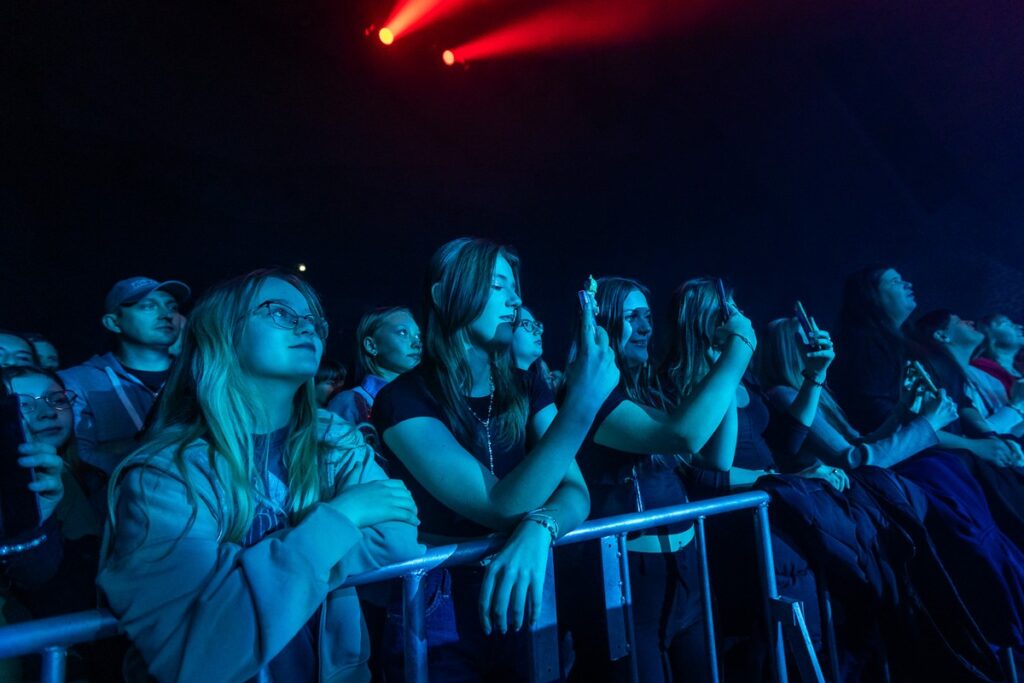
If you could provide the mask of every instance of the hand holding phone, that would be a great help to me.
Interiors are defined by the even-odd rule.
[[[821,351],[823,346],[816,341],[818,335],[820,331],[815,322],[806,312],[801,302],[797,300],[794,306],[795,315],[800,327],[804,343],[808,345],[812,351]]]

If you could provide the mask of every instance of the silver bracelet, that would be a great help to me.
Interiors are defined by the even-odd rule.
[[[552,516],[543,511],[543,509],[539,509],[526,514],[523,519],[523,521],[535,522],[545,528],[551,536],[551,545],[553,547],[559,537],[559,526]]]

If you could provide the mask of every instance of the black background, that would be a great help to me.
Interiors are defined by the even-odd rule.
[[[418,303],[424,267],[434,247],[459,234],[477,234],[515,245],[524,260],[524,299],[548,326],[549,359],[560,366],[578,282],[589,273],[637,276],[655,289],[656,313],[674,286],[692,274],[723,274],[736,283],[738,303],[759,322],[786,313],[798,295],[822,323],[834,316],[843,275],[870,261],[889,261],[914,283],[923,309],[944,306],[974,317],[996,309],[1023,316],[1024,3],[982,0],[719,3],[682,27],[624,44],[556,51],[445,68],[436,57],[442,49],[542,3],[492,1],[386,48],[362,35],[365,27],[386,17],[391,3],[374,0],[179,3],[15,2],[4,12],[11,21],[4,47],[6,176],[0,196],[3,226],[1,327],[44,332],[57,342],[67,362],[78,362],[101,347],[100,302],[114,280],[136,274],[185,279],[198,291],[216,281],[262,265],[306,263],[332,320],[331,355],[348,358],[354,322],[367,306]]]

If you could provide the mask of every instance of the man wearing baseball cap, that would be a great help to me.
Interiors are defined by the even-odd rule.
[[[178,313],[179,305],[190,296],[189,286],[177,280],[159,281],[145,277],[132,277],[116,283],[107,295],[101,323],[113,336],[113,351],[90,359],[84,363],[60,372],[66,386],[78,396],[73,405],[75,421],[74,428],[81,460],[106,475],[100,477],[104,483],[117,465],[138,445],[137,437],[153,404],[169,373],[172,360],[169,350],[179,336],[183,319]]]

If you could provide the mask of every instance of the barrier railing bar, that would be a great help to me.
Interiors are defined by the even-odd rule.
[[[696,530],[695,539],[698,556],[701,588],[701,600],[705,624],[705,642],[711,683],[718,683],[719,679],[718,662],[714,622],[713,609],[706,541],[705,517],[701,516],[696,519]]]
[[[768,494],[757,491],[751,491],[676,506],[617,516],[587,522],[557,541],[559,546],[610,536],[618,537],[624,597],[631,606],[631,595],[625,533],[632,531],[690,521],[702,517],[755,508],[766,602],[778,598],[767,513]],[[405,649],[407,681],[423,683],[427,680],[424,597],[420,589],[423,575],[432,569],[472,563],[498,550],[506,539],[496,536],[456,544],[431,548],[421,557],[349,577],[344,586],[355,586],[403,577],[403,607],[406,617]],[[116,619],[106,611],[91,611],[8,626],[0,628],[0,659],[47,650],[46,661],[54,666],[55,681],[63,680],[64,656],[56,651],[75,644],[113,636],[118,632]],[[786,683],[784,643],[780,623],[771,630],[776,633],[770,640],[777,683]],[[631,610],[626,610],[627,631],[632,653],[634,638]]]
[[[108,612],[99,610],[91,610],[42,619],[6,626],[0,628],[0,660],[40,652],[51,646],[64,647],[115,636],[118,632],[118,624],[116,618]]]

